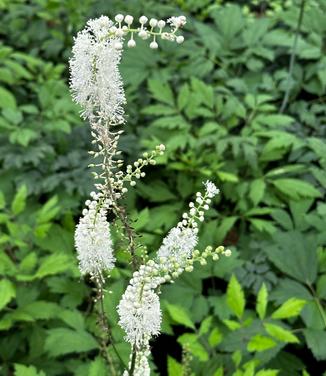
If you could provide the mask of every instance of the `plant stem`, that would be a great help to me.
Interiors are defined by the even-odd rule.
[[[291,89],[291,83],[296,54],[298,39],[303,19],[304,9],[306,0],[301,0],[299,17],[295,34],[294,41],[293,45],[290,59],[288,75],[287,79],[286,88],[285,94],[279,112],[283,113],[288,103],[290,93]]]
[[[129,376],[133,376],[135,367],[135,364],[137,352],[135,345],[132,349],[132,355],[130,368],[129,372]]]
[[[96,285],[98,294],[97,295],[97,299],[99,303],[99,313],[100,323],[102,327],[103,332],[107,333],[107,339],[103,339],[104,350],[107,346],[111,345],[117,357],[124,369],[127,369],[125,362],[124,362],[115,346],[110,328],[105,314],[104,303],[103,290],[101,282],[98,280],[95,281]],[[106,350],[105,352],[105,356],[110,366],[112,372],[112,367],[114,368],[112,360],[110,356]],[[118,374],[114,371],[113,376]]]
[[[309,288],[312,294],[317,307],[320,314],[322,320],[324,324],[325,329],[326,327],[326,318],[324,310],[319,300],[318,296],[317,296],[313,287],[310,283],[307,283],[307,285]]]

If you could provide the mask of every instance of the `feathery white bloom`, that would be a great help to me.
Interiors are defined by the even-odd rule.
[[[206,189],[206,193],[209,198],[213,198],[215,195],[219,194],[219,190],[216,186],[215,184],[210,181],[205,181],[204,184]]]
[[[129,284],[118,306],[118,313],[120,317],[119,324],[126,332],[126,341],[140,348],[147,343],[149,338],[155,335],[158,335],[160,331],[161,319],[161,313],[159,299],[158,295],[149,289],[141,288]]]
[[[165,257],[173,257],[181,264],[188,258],[191,256],[192,252],[196,246],[198,241],[198,238],[195,231],[190,228],[175,227],[170,230],[167,236],[163,239],[163,243],[158,251],[158,258]]]
[[[126,101],[121,77],[118,68],[121,58],[121,50],[115,48],[115,44],[120,42],[120,38],[114,37],[106,38],[113,23],[108,17],[102,16],[100,18],[88,21],[86,28],[77,34],[77,37],[74,38],[73,55],[70,61],[70,74],[71,72],[70,86],[74,100],[83,107],[82,116],[91,120],[98,117],[118,123],[122,122],[124,113],[123,106]]]
[[[89,209],[84,209],[83,213],[84,215],[80,220],[75,232],[75,243],[77,251],[77,257],[79,261],[79,268],[82,274],[89,274],[95,276],[101,276],[103,270],[111,270],[114,266],[115,259],[113,255],[113,246],[111,238],[109,224],[106,219],[107,210],[105,206],[97,210],[96,206],[98,203],[95,201],[87,201]]]

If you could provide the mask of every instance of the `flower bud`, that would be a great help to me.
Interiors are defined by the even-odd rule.
[[[131,25],[133,21],[133,17],[130,15],[126,15],[125,18],[125,23],[129,25]]]
[[[139,19],[140,24],[145,25],[148,20],[149,19],[145,16],[141,16]]]
[[[115,21],[119,23],[121,23],[123,21],[124,17],[122,14],[119,14],[115,16]]]
[[[157,49],[158,47],[158,45],[156,41],[152,41],[150,44],[150,48],[153,49]]]
[[[136,42],[132,39],[130,39],[127,44],[128,47],[131,48],[135,47],[136,46]]]

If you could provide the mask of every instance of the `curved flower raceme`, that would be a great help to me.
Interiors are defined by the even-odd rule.
[[[84,209],[83,214],[76,228],[75,235],[75,243],[77,251],[77,257],[79,261],[79,269],[83,275],[88,274],[95,277],[102,277],[102,271],[109,271],[114,267],[115,258],[113,255],[113,244],[111,238],[109,224],[106,219],[107,211],[107,205],[102,205],[98,210],[97,208],[99,204],[97,200],[91,201],[89,200],[85,202],[88,209]]]
[[[80,32],[74,40],[74,45],[72,51],[73,55],[70,61],[70,86],[74,100],[83,108],[82,116],[94,122],[98,117],[116,124],[123,122],[124,111],[123,107],[126,102],[121,76],[118,68],[121,58],[121,50],[114,48],[121,38],[114,36],[108,38],[109,30],[115,25],[108,17],[102,16],[100,18],[88,21],[86,28]]]
[[[157,261],[150,260],[137,271],[133,273],[133,276],[117,308],[119,316],[119,324],[124,330],[126,334],[125,338],[132,346],[136,354],[136,359],[141,359],[139,366],[135,365],[135,371],[137,375],[147,375],[143,367],[147,367],[145,360],[147,351],[151,337],[158,335],[160,331],[161,317],[161,312],[159,302],[159,297],[155,291],[162,284],[168,282],[177,277],[184,271],[193,271],[193,262],[198,261],[204,265],[208,256],[212,256],[213,260],[217,260],[220,253],[230,257],[230,250],[224,250],[224,247],[217,247],[214,252],[212,247],[207,247],[201,255],[195,248],[198,241],[197,235],[198,231],[197,222],[204,221],[204,211],[208,210],[211,199],[219,192],[214,184],[208,181],[204,184],[206,189],[204,195],[199,192],[196,195],[196,201],[189,204],[190,209],[188,213],[183,213],[183,219],[179,222],[177,226],[171,229],[158,251]]]

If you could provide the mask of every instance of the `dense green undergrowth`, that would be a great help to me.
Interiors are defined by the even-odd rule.
[[[89,18],[104,14],[111,16],[119,12],[160,17],[183,13],[188,17],[185,42],[181,49],[164,43],[157,53],[143,46],[125,52],[122,67],[128,98],[128,122],[121,144],[126,161],[158,143],[166,144],[167,152],[136,187],[125,204],[132,214],[134,227],[143,234],[140,240],[150,254],[156,250],[165,232],[176,224],[188,201],[206,179],[216,182],[222,192],[202,229],[201,246],[227,244],[233,251],[232,257],[202,267],[190,276],[184,275],[177,283],[162,288],[163,334],[151,344],[157,375],[270,376],[322,375],[326,368],[326,231],[326,204],[324,200],[326,184],[326,109],[325,98],[326,76],[326,9],[324,0],[306,1],[295,53],[293,72],[289,77],[289,66],[302,1],[274,2],[254,1],[169,1],[157,4],[151,1],[110,2],[87,0],[78,5],[73,1],[15,1],[1,1],[0,88],[0,157],[1,163],[0,232],[0,374],[21,376],[50,375],[107,375],[106,365],[100,354],[101,332],[97,329],[92,282],[80,278],[73,247],[73,232],[83,202],[92,188],[92,179],[88,171],[90,140],[88,127],[80,121],[78,108],[72,103],[67,85],[68,77],[67,67],[73,36]],[[129,349],[122,339],[123,333],[117,326],[116,306],[126,285],[130,271],[123,243],[116,242],[118,264],[107,283],[106,312],[123,359],[128,360]],[[280,111],[286,90],[290,97],[284,111]]]

